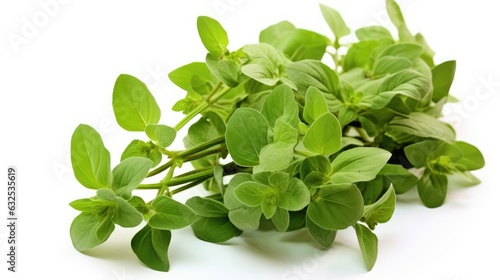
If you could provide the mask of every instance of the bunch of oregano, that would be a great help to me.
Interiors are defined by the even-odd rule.
[[[484,167],[484,160],[479,150],[471,144],[456,140],[453,127],[439,120],[443,106],[454,98],[448,95],[455,73],[455,60],[436,64],[433,60],[434,53],[421,34],[411,34],[397,4],[392,0],[387,0],[387,11],[398,32],[397,40],[384,26],[367,26],[354,31],[358,41],[346,44],[339,41],[351,32],[337,11],[321,4],[321,12],[334,35],[330,37],[299,28],[284,20],[261,31],[259,43],[246,45],[237,50],[228,50],[228,34],[216,20],[201,15],[197,22],[199,35],[208,52],[204,62],[193,62],[170,72],[169,79],[187,94],[172,109],[186,114],[175,126],[159,124],[161,109],[144,83],[129,75],[120,75],[115,83],[112,104],[118,124],[127,131],[144,131],[144,137],[131,141],[121,156],[121,162],[112,169],[110,165],[110,155],[97,131],[83,123],[76,128],[71,141],[71,159],[76,179],[85,187],[96,190],[95,196],[74,201],[69,204],[82,213],[73,220],[70,231],[74,247],[79,251],[88,250],[106,241],[117,226],[134,227],[146,222],[131,241],[131,247],[141,262],[155,270],[168,271],[170,266],[168,255],[171,231],[189,226],[200,240],[217,243],[226,241],[247,231],[271,224],[278,232],[305,230],[324,248],[331,248],[338,230],[354,227],[366,266],[369,271],[376,261],[378,240],[373,231],[377,224],[387,222],[393,214],[397,195],[416,187],[423,204],[428,207],[439,207],[445,200],[449,175],[457,173],[470,182],[479,182],[469,171]],[[184,205],[173,199],[173,195],[201,184],[214,194],[207,197],[192,196]],[[180,130],[194,118],[184,137],[185,150],[179,151],[168,149]],[[140,191],[157,193],[156,198],[147,202],[137,195]],[[194,170],[181,174],[175,171],[184,164],[191,164]],[[158,177],[157,183],[149,184],[142,183],[146,177]],[[219,162],[227,157],[233,160],[227,165]]]

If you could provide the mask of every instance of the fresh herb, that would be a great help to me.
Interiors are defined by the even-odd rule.
[[[168,250],[173,230],[191,226],[198,239],[217,243],[226,241],[246,231],[259,229],[263,224],[272,224],[277,231],[306,230],[322,248],[331,248],[338,230],[354,227],[367,269],[371,269],[376,262],[378,241],[373,231],[378,224],[389,221],[395,209],[396,196],[416,186],[424,206],[436,208],[445,202],[449,174],[458,174],[474,184],[480,181],[469,172],[484,167],[484,160],[480,151],[470,144],[456,140],[453,128],[439,119],[443,106],[447,103],[456,67],[455,60],[435,65],[432,51],[422,35],[410,33],[397,3],[387,0],[387,11],[398,32],[396,39],[382,26],[363,27],[355,31],[358,41],[346,43],[342,39],[352,32],[337,11],[321,4],[321,11],[332,32],[329,36],[298,28],[285,20],[261,31],[259,43],[246,45],[237,50],[228,50],[228,34],[215,19],[199,16],[197,23],[200,38],[208,52],[205,62],[193,62],[170,72],[169,79],[187,93],[172,109],[184,113],[185,117],[173,127],[160,123],[161,109],[144,83],[129,75],[119,75],[113,91],[113,108],[117,122],[124,130],[145,132],[142,137],[131,142],[121,156],[121,162],[112,169],[110,155],[97,131],[83,124],[76,128],[71,141],[71,159],[76,179],[85,187],[97,191],[93,197],[74,201],[69,204],[81,213],[72,223],[70,232],[74,247],[80,251],[88,250],[106,241],[117,226],[134,227],[146,222],[131,241],[131,248],[142,263],[155,270],[169,271]],[[207,197],[191,197],[184,205],[172,198],[175,194],[202,185],[213,194]],[[184,138],[185,150],[177,151],[168,148],[192,119],[198,119],[188,129]],[[136,193],[156,191],[156,197],[147,203]],[[194,167],[192,171],[178,175],[177,168],[188,163]],[[332,64],[321,63],[323,56],[331,56]],[[142,182],[149,177],[159,178],[151,183]],[[228,155],[233,160],[227,164],[221,163]]]

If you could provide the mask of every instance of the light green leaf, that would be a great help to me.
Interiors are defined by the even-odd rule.
[[[263,30],[260,34],[259,41],[262,43],[268,43],[278,50],[282,52],[293,61],[308,59],[320,60],[324,55],[329,39],[322,35],[308,30],[295,28],[289,21],[282,21]]]
[[[450,143],[455,140],[455,133],[451,127],[435,118],[424,113],[418,112],[413,112],[407,117],[396,117],[388,124],[387,135],[396,140],[401,137],[400,134],[404,134],[417,137],[439,139]]]
[[[320,3],[320,8],[324,18],[328,24],[330,28],[334,34],[336,39],[337,40],[349,34],[350,34],[351,30],[348,28],[340,14],[335,10],[325,5],[321,4]]]
[[[170,146],[173,142],[175,140],[176,134],[176,130],[168,126],[164,125],[159,125],[151,124],[153,125],[148,125],[145,130],[146,133],[149,138],[154,141],[158,143],[160,146],[165,148]]]
[[[303,115],[304,120],[309,124],[311,124],[317,119],[324,114],[328,112],[328,107],[325,99],[323,95],[316,87],[310,87],[307,89]]]
[[[373,75],[377,77],[378,76],[382,76],[386,74],[391,74],[411,67],[414,64],[408,59],[403,57],[391,56],[383,56],[375,61],[373,69]]]
[[[391,156],[391,153],[383,149],[368,147],[357,147],[345,151],[339,154],[332,162],[332,172],[331,181],[334,183],[351,183],[363,181],[368,181],[374,179],[387,162]]]
[[[304,146],[310,151],[316,154],[323,155],[330,155],[338,151],[341,147],[341,137],[342,135],[340,123],[334,115],[329,113],[325,113],[315,121],[307,131],[304,137]]]
[[[394,39],[393,38],[390,32],[385,28],[381,26],[366,26],[368,27],[363,27],[355,31],[356,37],[360,40],[358,41],[374,40],[378,40],[387,39],[392,41]]]
[[[72,136],[71,143],[71,161],[75,177],[85,187],[92,189],[106,188],[111,185],[112,179],[110,165],[110,156],[109,151],[105,148],[101,138],[98,132],[88,125],[80,124],[75,130]]]
[[[369,69],[372,57],[374,52],[376,48],[378,48],[381,44],[379,40],[367,40],[356,43],[352,44],[342,61],[342,68],[344,72],[357,68]]]
[[[154,144],[145,142],[140,140],[133,140],[125,149],[121,157],[121,161],[131,157],[142,157],[150,159],[152,163],[151,169],[160,163],[162,159],[162,155],[160,151],[156,148]]]
[[[265,117],[271,128],[274,128],[275,124],[277,120],[282,120],[291,125],[292,127],[296,128],[298,127],[299,119],[298,113],[299,111],[292,89],[286,85],[280,85],[272,91],[266,99],[263,106],[261,113]]]
[[[178,68],[174,70],[168,74],[169,79],[176,85],[181,88],[187,91],[192,87],[192,82],[195,76],[199,80],[197,81],[201,81],[205,83],[216,82],[216,80],[204,62],[193,62]]]
[[[254,167],[254,172],[273,171],[279,171],[287,168],[293,159],[293,152],[295,144],[291,144],[284,142],[275,142],[267,145],[261,149],[259,156],[259,165]]]
[[[420,45],[411,43],[397,43],[399,44],[394,44],[387,47],[379,54],[379,58],[386,56],[393,56],[398,57],[405,58],[411,61],[412,61],[418,57],[423,53],[423,49]]]
[[[444,202],[446,197],[447,191],[448,180],[446,175],[441,174],[433,173],[426,169],[423,176],[418,183],[418,190],[419,196],[426,207],[431,208],[435,208],[441,206]]]
[[[83,212],[74,219],[70,228],[70,234],[74,248],[81,252],[92,248],[103,243],[109,238],[115,227],[108,215],[99,215],[88,212]]]
[[[266,219],[271,219],[275,214],[278,209],[277,202],[276,194],[272,193],[267,195],[265,199],[263,200],[261,205],[263,214]]]
[[[244,204],[250,207],[255,207],[260,206],[267,195],[276,192],[270,187],[256,182],[248,181],[250,182],[245,182],[239,185],[234,189],[234,193],[238,199],[240,201]]]
[[[337,231],[333,230],[328,230],[321,227],[316,224],[307,216],[306,217],[306,226],[309,232],[316,242],[325,248],[329,248],[332,246],[336,236]]]
[[[144,179],[148,173],[151,167],[152,163],[149,159],[141,157],[130,157],[121,162],[113,170],[113,188],[118,195],[128,200],[131,196],[131,193]]]
[[[400,40],[405,42],[410,41],[410,43],[413,39],[413,37],[407,26],[405,21],[398,4],[393,0],[386,0],[386,5],[388,14],[390,19],[397,29],[398,30],[399,38]]]
[[[137,233],[133,238],[131,242],[131,246],[134,252],[140,261],[150,268],[159,271],[168,271],[170,266],[168,255],[168,250],[171,239],[171,232],[168,230],[161,230],[153,228],[147,225]]]
[[[197,26],[199,35],[205,47],[209,52],[212,56],[218,57],[223,55],[228,52],[227,48],[228,42],[229,44],[228,36],[226,32],[219,22],[212,18],[205,16],[199,16],[197,20]]]
[[[206,57],[206,63],[212,74],[216,76],[222,82],[229,87],[234,88],[238,86],[240,82],[240,71],[241,65],[230,59],[225,57],[221,59],[209,53]]]
[[[293,178],[288,185],[286,191],[280,193],[279,198],[278,206],[283,209],[290,211],[298,211],[304,208],[309,204],[310,200],[310,194],[308,189],[304,183],[297,178]]]
[[[141,213],[135,208],[125,200],[122,198],[117,198],[117,207],[114,212],[112,219],[113,223],[114,223],[123,227],[134,227],[139,225],[143,220]]]
[[[364,211],[363,218],[365,223],[373,230],[378,223],[385,223],[389,221],[392,216],[395,209],[396,199],[396,194],[393,187],[391,185],[383,196],[374,203],[364,207]]]
[[[440,155],[442,150],[442,142],[437,140],[429,139],[409,145],[404,148],[405,154],[407,158],[413,167],[420,168],[425,166],[428,161],[434,159]]]
[[[121,74],[117,79],[114,86],[112,103],[116,119],[119,125],[126,130],[131,131],[144,131],[147,125],[152,124],[157,124],[160,119],[161,113],[160,109],[153,96],[145,84],[136,78],[130,75]]]
[[[314,87],[325,93],[329,93],[336,94],[338,89],[339,80],[337,74],[329,67],[319,61],[309,60],[301,60],[303,61],[294,62],[289,64],[286,69],[288,76],[296,85],[299,91],[305,94],[310,86]]]
[[[190,208],[183,204],[172,199],[172,198],[162,195],[155,198],[152,203],[152,206],[155,212],[148,221],[148,225],[155,229],[168,230],[179,229],[188,226],[193,223],[196,218],[196,216]]]
[[[457,141],[452,145],[459,148],[462,152],[462,156],[456,163],[461,165],[467,168],[467,170],[475,170],[483,168],[485,164],[484,158],[482,154],[477,147],[465,142],[461,141]]]
[[[367,270],[371,270],[376,262],[378,251],[378,238],[370,229],[365,226],[361,224],[357,224],[354,226],[359,244]]]
[[[456,61],[452,60],[453,61],[447,61],[440,64],[436,66],[432,69],[432,75],[433,93],[432,98],[433,102],[437,102],[443,98],[448,96],[454,78],[456,67]]]
[[[303,160],[300,166],[300,176],[303,181],[307,176],[313,172],[317,172],[323,176],[327,176],[331,174],[331,165],[329,160],[324,156],[319,155],[317,156],[309,157]]]
[[[278,208],[275,213],[272,217],[271,219],[273,223],[280,232],[284,232],[288,229],[290,222],[290,216],[287,210],[282,209]]]
[[[261,206],[255,207],[249,207],[240,202],[234,193],[234,189],[241,184],[245,182],[252,181],[251,174],[239,173],[232,178],[224,195],[224,202],[225,206],[229,209],[229,214],[228,216],[230,220],[235,226],[241,230],[253,230],[259,228],[260,219],[262,212]]]
[[[96,197],[81,199],[76,200],[71,202],[69,205],[76,210],[84,212],[94,212],[92,211],[99,212],[104,211],[107,207],[116,205],[116,201],[112,201],[106,200],[96,196]]]
[[[246,108],[239,108],[234,113],[229,120],[227,124],[226,137],[226,141],[227,147],[232,158],[236,163],[242,166],[255,166],[259,164],[259,155],[261,150],[267,143],[267,135],[269,126],[264,116],[254,109]]]
[[[355,224],[363,214],[363,199],[357,187],[351,184],[341,184],[339,185],[328,185],[320,187],[317,194],[312,199],[307,210],[307,216],[316,224],[320,227],[329,230],[337,230],[344,229]]]

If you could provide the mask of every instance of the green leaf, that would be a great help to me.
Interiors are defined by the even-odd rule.
[[[265,219],[271,219],[275,214],[278,209],[277,204],[276,194],[270,194],[263,200],[261,206],[263,215],[264,214]]]
[[[293,178],[288,185],[285,191],[280,193],[278,205],[281,208],[290,211],[298,211],[304,208],[309,204],[310,200],[310,194],[308,189],[304,183],[297,178]]]
[[[405,58],[411,61],[412,61],[418,57],[423,53],[423,49],[420,45],[411,43],[400,43],[396,44],[390,45],[383,50],[379,55],[380,58],[386,56],[393,56],[403,58]]]
[[[152,124],[156,124],[160,121],[161,112],[159,107],[154,98],[145,84],[136,78],[130,75],[121,74],[116,80],[113,91],[113,100],[112,102],[115,116],[119,125],[126,130],[131,131],[144,131],[147,125]]]
[[[260,34],[259,41],[262,43],[268,43],[278,50],[282,52],[293,61],[308,59],[320,60],[324,55],[329,39],[322,35],[308,30],[295,28],[289,21],[282,21],[263,30]]]
[[[227,51],[228,53],[227,46],[229,42],[228,37],[226,32],[219,22],[212,18],[205,16],[199,16],[197,20],[197,24],[198,32],[203,44],[210,54],[216,57],[223,56]]]
[[[321,227],[314,223],[310,218],[306,216],[306,226],[309,232],[315,241],[319,244],[325,248],[329,248],[332,246],[336,236],[337,231],[333,230],[328,230]]]
[[[364,215],[363,213],[364,222],[373,230],[378,223],[384,223],[388,222],[391,218],[395,209],[396,199],[396,194],[393,187],[391,185],[383,196],[374,203],[364,207]]]
[[[186,201],[186,205],[191,208],[198,217],[213,218],[227,217],[229,210],[220,202],[212,199],[199,197],[200,196],[192,197]]]
[[[152,163],[149,159],[141,157],[130,157],[119,163],[113,170],[113,188],[118,195],[126,199],[129,199],[133,190],[142,182],[148,173],[151,167]]]
[[[236,227],[235,227],[227,217],[212,218],[202,217],[198,217],[194,223],[191,226],[197,238],[208,242],[217,243],[224,242],[236,236],[240,235],[243,232]]]
[[[109,238],[115,227],[108,215],[99,215],[88,212],[83,212],[74,219],[70,228],[70,234],[74,248],[79,251],[85,251],[103,243]]]
[[[261,83],[269,86],[273,86],[278,83],[284,71],[285,66],[289,61],[285,56],[270,45],[265,43],[258,44],[251,44],[243,47],[243,52],[245,52],[250,60],[251,61],[241,67],[241,71],[247,76]]]
[[[320,3],[320,8],[324,18],[328,24],[330,28],[334,34],[336,39],[337,40],[349,34],[350,34],[351,30],[348,28],[340,14],[335,10],[325,5],[321,4]]]
[[[309,60],[301,60],[303,61],[294,62],[289,64],[286,69],[288,76],[296,85],[299,91],[305,94],[310,86],[315,87],[325,93],[330,93],[335,94],[338,89],[339,79],[336,73],[326,65],[319,61]]]
[[[188,226],[193,223],[196,218],[196,216],[190,208],[183,204],[172,199],[172,198],[162,195],[155,198],[152,203],[152,206],[155,212],[148,221],[148,225],[154,228],[164,230],[170,230],[179,229]]]
[[[317,172],[324,177],[330,175],[331,173],[331,166],[330,161],[325,157],[320,155],[318,156],[309,157],[303,160],[300,166],[300,178],[303,180],[307,178],[307,176],[313,172]]]
[[[75,130],[72,136],[71,143],[71,160],[75,178],[85,187],[92,189],[106,188],[111,185],[112,179],[110,165],[110,156],[109,151],[105,148],[101,138],[98,132],[88,125],[80,124]]]
[[[341,137],[342,135],[340,123],[334,115],[329,113],[326,113],[313,122],[311,126],[307,131],[304,137],[304,146],[310,151],[316,154],[323,155],[330,155],[338,151],[341,147]]]
[[[145,130],[146,133],[149,138],[154,141],[158,143],[160,146],[165,148],[170,146],[173,142],[175,139],[176,135],[176,131],[175,129],[165,125],[157,125],[151,124],[153,125],[148,125]]]
[[[418,183],[418,192],[421,199],[424,205],[429,208],[435,208],[441,206],[444,202],[447,192],[448,179],[447,179],[446,175],[441,174],[433,173],[428,170],[425,170],[424,174]]]
[[[374,52],[381,44],[379,40],[367,40],[356,43],[352,44],[342,61],[342,68],[344,72],[357,68],[369,69],[370,68],[372,56]]]
[[[290,222],[290,216],[287,210],[280,208],[278,208],[275,213],[272,217],[271,219],[273,223],[280,232],[284,232],[288,229]]]
[[[257,207],[249,207],[240,202],[234,193],[234,189],[243,183],[248,181],[252,181],[251,174],[239,173],[232,178],[224,195],[224,202],[225,206],[229,209],[229,214],[228,216],[230,220],[235,226],[241,230],[251,230],[259,228],[260,219],[262,212],[260,205]]]
[[[412,41],[413,37],[407,26],[405,21],[398,4],[393,0],[386,0],[387,11],[390,19],[398,31],[399,37],[401,41]]]
[[[399,142],[404,142],[399,139],[401,134],[425,138],[439,139],[450,143],[455,140],[455,133],[451,127],[435,118],[424,113],[418,112],[414,112],[406,117],[395,117],[389,124],[387,131],[387,135]]]
[[[116,202],[107,200],[101,198],[96,196],[96,197],[81,199],[76,200],[71,202],[69,205],[76,210],[84,212],[99,212],[104,211],[107,207],[116,205]]]
[[[296,102],[294,96],[292,89],[286,85],[280,85],[273,90],[266,99],[263,106],[261,113],[266,119],[270,127],[273,129],[277,120],[282,120],[289,124],[294,128],[297,128],[300,120],[298,114],[299,110]]]
[[[227,124],[226,137],[226,141],[227,147],[232,158],[238,165],[245,166],[255,166],[259,164],[259,155],[261,150],[267,143],[267,135],[269,126],[264,116],[254,109],[246,108],[239,108],[234,113],[229,120]]]
[[[209,53],[206,57],[206,63],[211,72],[222,82],[229,87],[235,88],[239,85],[241,65],[237,63],[233,60],[225,57],[221,59]]]
[[[350,183],[362,181],[368,181],[374,179],[379,172],[384,166],[391,156],[389,152],[379,148],[363,147],[357,147],[345,151],[339,154],[332,162],[332,172],[331,181],[334,183]]]
[[[206,83],[209,82],[216,82],[215,78],[204,62],[194,62],[189,64],[188,64],[174,70],[168,74],[169,79],[176,85],[181,88],[187,91],[192,87],[192,82],[194,77],[197,77],[198,81],[202,81]]]
[[[152,163],[151,169],[160,163],[162,159],[162,155],[160,151],[156,148],[154,144],[145,142],[140,140],[133,140],[125,149],[121,157],[121,161],[131,157],[142,157],[150,159]]]
[[[153,228],[147,225],[137,233],[133,238],[131,242],[131,246],[134,252],[140,261],[150,268],[159,271],[168,271],[170,266],[168,255],[168,250],[171,239],[171,232],[168,230],[161,230]]]
[[[370,229],[365,226],[361,224],[357,224],[354,226],[358,240],[358,241],[363,257],[364,262],[367,270],[371,270],[376,262],[378,251],[378,238]]]
[[[386,74],[390,74],[398,72],[402,70],[410,68],[414,64],[408,59],[403,57],[391,56],[383,56],[375,61],[373,69],[373,75],[377,77],[382,76]]]
[[[418,178],[405,168],[403,166],[395,164],[387,164],[380,170],[379,174],[385,178],[387,178],[393,186],[396,193],[397,194],[405,193],[416,185],[418,181]]]
[[[318,193],[312,198],[307,210],[307,216],[316,224],[320,227],[329,230],[337,230],[344,229],[355,224],[363,214],[364,203],[360,192],[356,186],[351,184],[342,184],[338,185],[326,185],[318,189]]]
[[[456,61],[452,60],[453,61],[447,61],[440,64],[436,66],[432,69],[432,75],[433,93],[432,98],[433,102],[437,102],[443,98],[448,96],[454,78],[456,67]]]
[[[328,107],[325,99],[322,93],[318,89],[313,87],[310,87],[307,89],[303,115],[304,120],[309,124],[311,124],[317,119],[324,114],[328,112]]]
[[[234,192],[239,201],[246,205],[251,207],[255,207],[260,206],[263,202],[266,196],[275,192],[271,187],[255,182],[248,181],[250,182],[245,182],[241,184],[234,189]]]
[[[374,40],[378,40],[387,39],[392,41],[394,39],[393,38],[390,32],[385,28],[381,26],[366,26],[368,27],[363,27],[357,30],[356,31],[355,33],[359,41]]]
[[[284,142],[275,142],[277,143],[272,143],[262,148],[259,155],[259,165],[254,167],[254,172],[273,171],[279,171],[287,168],[293,159],[293,152],[295,144],[291,144]]]
[[[113,223],[114,223],[123,227],[134,227],[139,225],[143,220],[141,213],[135,208],[125,200],[122,198],[117,198],[117,207],[114,212],[112,219]]]
[[[462,165],[468,170],[475,170],[483,168],[485,164],[484,158],[482,154],[477,147],[465,142],[461,141],[457,141],[452,145],[459,148],[462,152],[462,157],[455,163]]]

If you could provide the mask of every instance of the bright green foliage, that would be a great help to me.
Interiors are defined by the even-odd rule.
[[[375,265],[378,251],[378,239],[374,232],[377,225],[389,222],[395,210],[396,196],[416,187],[423,205],[436,208],[446,201],[449,175],[458,174],[472,186],[480,181],[470,172],[484,167],[486,161],[477,147],[457,139],[454,128],[440,119],[443,107],[452,97],[456,63],[453,59],[434,65],[434,52],[421,34],[412,34],[395,0],[386,0],[387,14],[399,33],[394,37],[387,28],[379,26],[362,27],[354,31],[357,40],[349,41],[351,30],[338,11],[321,4],[319,9],[332,33],[326,36],[297,27],[285,20],[261,30],[259,40],[232,50],[228,49],[229,39],[226,30],[213,18],[202,16],[197,19],[198,34],[206,51],[204,62],[191,62],[172,71],[167,77],[185,94],[171,109],[186,116],[176,124],[160,122],[160,108],[145,84],[133,76],[122,74],[116,80],[112,96],[112,106],[118,124],[127,131],[140,131],[118,156],[113,155],[115,165],[98,132],[88,125],[78,125],[71,139],[71,161],[75,177],[80,184],[95,191],[94,196],[73,201],[69,205],[80,213],[69,227],[73,246],[79,251],[90,250],[107,240],[117,225],[123,227],[143,226],[132,239],[131,246],[138,259],[152,270],[168,271],[170,267],[168,252],[173,230],[190,226],[196,237],[207,242],[224,243],[248,230],[273,229],[279,232],[298,230],[307,231],[320,247],[327,249],[333,246],[337,232],[350,227],[354,228],[367,270]],[[202,184],[209,195],[191,197],[184,203],[174,200],[174,195]],[[148,202],[136,194],[141,191],[156,193]],[[170,148],[182,136],[185,149]],[[193,166],[191,170],[182,172],[187,165]]]

